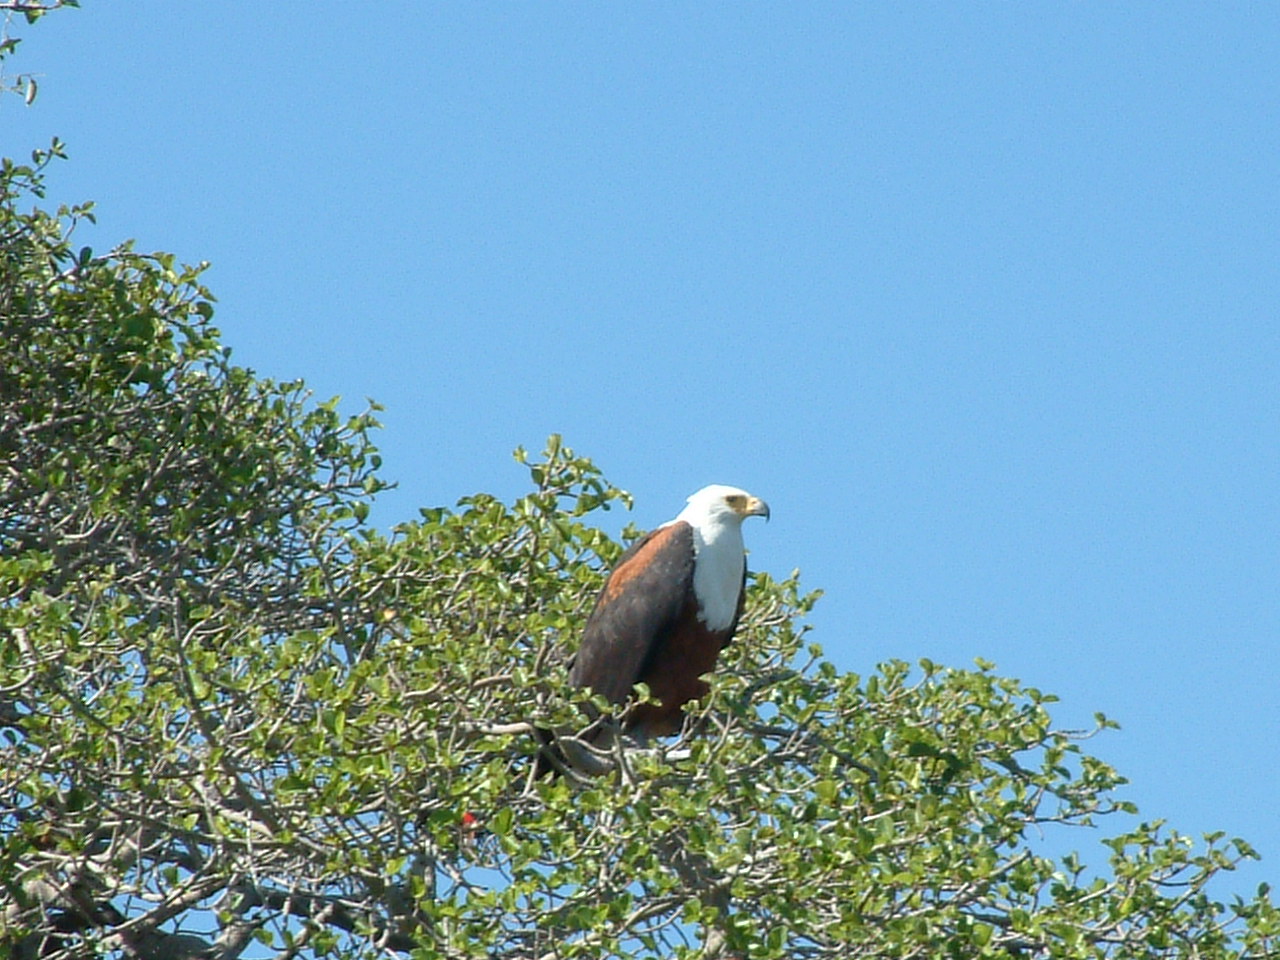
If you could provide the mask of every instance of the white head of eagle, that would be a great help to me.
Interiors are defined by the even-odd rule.
[[[640,704],[627,714],[627,727],[645,735],[672,733],[681,726],[683,705],[706,694],[708,687],[701,677],[712,670],[719,652],[732,637],[743,608],[746,567],[741,523],[749,516],[770,517],[767,503],[734,486],[710,485],[694,493],[677,516],[634,543],[611,572],[584,629],[582,642],[569,674],[575,686],[588,687],[617,705],[630,699],[635,683],[645,683],[658,703]]]

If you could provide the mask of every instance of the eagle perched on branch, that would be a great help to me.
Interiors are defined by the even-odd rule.
[[[637,705],[625,715],[625,729],[643,738],[672,734],[681,728],[685,703],[703,696],[709,689],[702,676],[712,671],[720,651],[731,640],[743,609],[746,568],[742,524],[748,516],[769,517],[769,506],[762,500],[732,486],[710,485],[693,494],[679,515],[633,543],[612,571],[588,619],[579,650],[571,666],[569,681],[579,688],[588,688],[620,707],[632,697],[634,684],[645,683],[657,702]]]

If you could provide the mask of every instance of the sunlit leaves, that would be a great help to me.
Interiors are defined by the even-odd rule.
[[[516,451],[529,490],[509,504],[484,493],[426,509],[387,535],[362,523],[380,486],[372,410],[347,417],[336,402],[313,403],[301,383],[275,383],[233,366],[211,323],[213,300],[193,268],[162,254],[73,250],[67,234],[81,211],[21,212],[54,148],[30,164],[4,166],[0,336],[0,874],[6,899],[0,936],[23,957],[126,952],[120,931],[145,931],[128,949],[149,960],[219,945],[230,960],[256,942],[293,956],[552,957],[1263,957],[1274,951],[1280,922],[1268,893],[1223,907],[1209,897],[1209,880],[1254,851],[1215,833],[1196,843],[1159,825],[1122,821],[1103,849],[1054,858],[1040,839],[1060,825],[1105,825],[1133,809],[1117,792],[1124,778],[1082,748],[1089,734],[1056,729],[1049,696],[994,671],[889,661],[847,674],[823,657],[804,620],[818,597],[793,574],[752,573],[746,617],[681,738],[614,751],[614,768],[596,777],[535,779],[536,729],[572,733],[587,722],[565,673],[588,608],[622,546],[599,528],[600,512],[631,499],[557,436],[538,454]]]

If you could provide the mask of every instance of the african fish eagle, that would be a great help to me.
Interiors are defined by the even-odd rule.
[[[719,652],[731,640],[743,609],[746,568],[742,523],[749,516],[770,517],[766,502],[732,486],[710,485],[693,494],[678,516],[639,539],[628,549],[609,576],[585,626],[581,645],[570,669],[570,683],[589,688],[613,704],[622,705],[632,696],[634,684],[645,683],[656,701],[637,705],[625,716],[625,729],[644,738],[675,733],[682,725],[684,704],[705,695],[709,687],[702,677],[713,669]]]

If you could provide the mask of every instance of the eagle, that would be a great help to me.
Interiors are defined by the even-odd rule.
[[[573,686],[590,689],[618,707],[631,700],[636,683],[645,683],[655,701],[635,705],[623,715],[623,729],[641,739],[672,734],[682,728],[684,704],[704,696],[709,689],[702,677],[713,669],[720,651],[732,638],[743,609],[746,568],[742,523],[747,517],[771,515],[766,502],[736,487],[717,484],[705,487],[688,498],[686,507],[673,519],[634,542],[609,575],[584,628],[581,644],[568,675]]]

